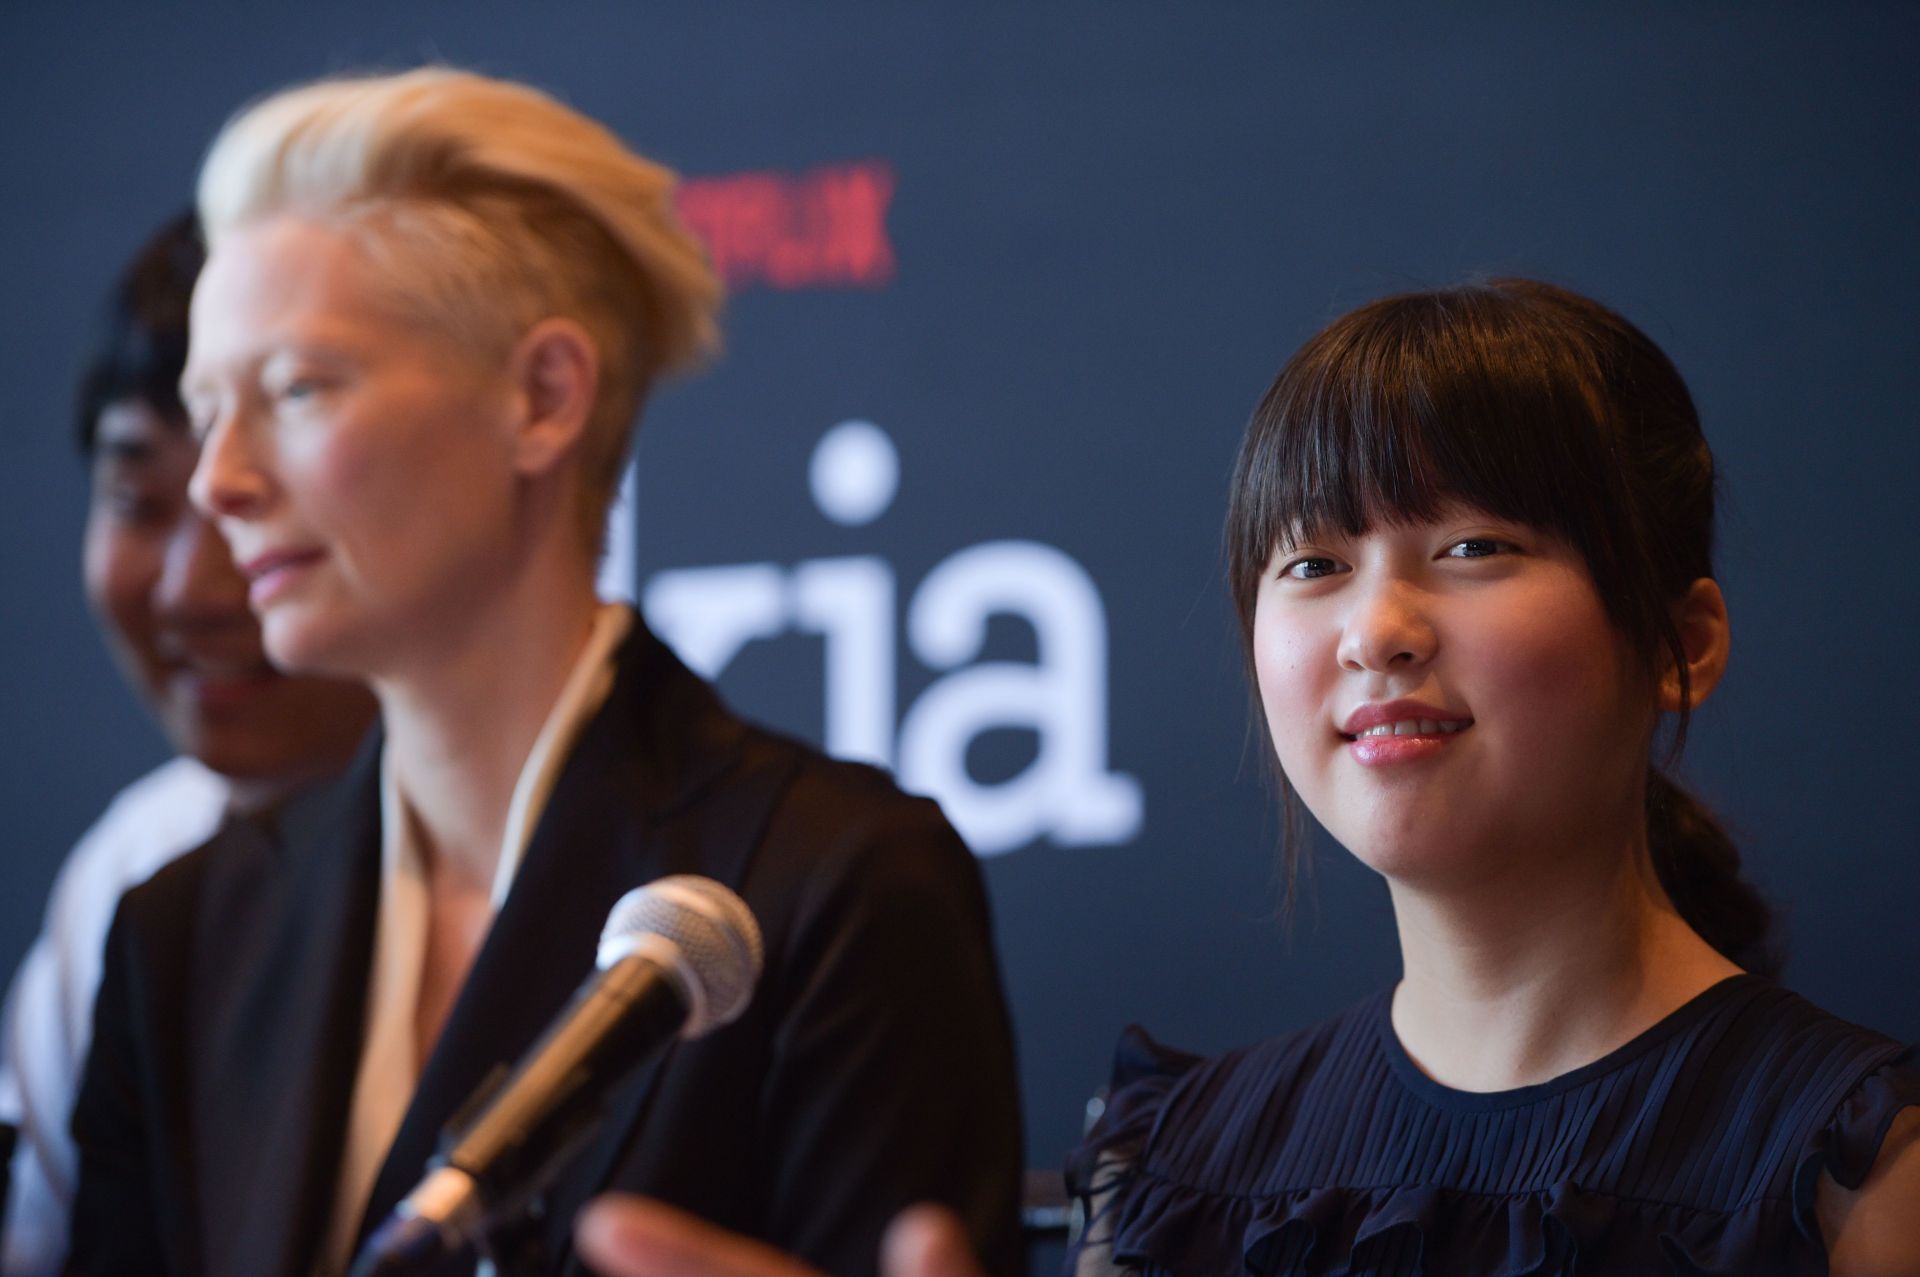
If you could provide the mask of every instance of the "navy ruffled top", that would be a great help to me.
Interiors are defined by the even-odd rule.
[[[1161,1048],[1135,1027],[1123,1035],[1108,1110],[1067,1171],[1074,1192],[1092,1203],[1088,1237],[1111,1235],[1116,1267],[1181,1277],[1241,1274],[1370,1277],[1629,1274],[1808,1274],[1828,1271],[1813,1204],[1822,1172],[1850,1188],[1863,1181],[1897,1112],[1920,1101],[1920,1051],[1839,1020],[1766,980],[1746,974],[1718,983],[1628,1044],[1591,1064],[1543,1084],[1492,1094],[1453,1091],[1424,1076],[1401,1048],[1390,1024],[1386,992],[1315,1028],[1206,1060]]]

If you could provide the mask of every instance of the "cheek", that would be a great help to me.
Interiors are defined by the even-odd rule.
[[[1585,768],[1623,743],[1644,738],[1652,729],[1651,691],[1642,688],[1631,653],[1590,593],[1541,601],[1528,620],[1501,628],[1488,635],[1483,650],[1488,669],[1499,674],[1482,684],[1503,709],[1499,715],[1537,760],[1560,756],[1581,760]]]
[[[410,534],[410,519],[435,481],[431,462],[420,459],[393,432],[379,429],[380,421],[339,422],[330,430],[318,430],[283,445],[277,458],[278,480],[294,518],[306,532],[328,543],[338,557],[338,566],[363,584],[388,575],[392,560],[404,557],[417,539]]]
[[[392,485],[392,477],[399,468],[391,441],[381,437],[379,432],[354,423],[343,427],[315,430],[282,449],[280,478],[291,496],[310,509],[348,515],[362,508],[378,510],[386,503],[382,485]]]
[[[1254,665],[1261,701],[1272,743],[1284,771],[1297,782],[1305,772],[1326,725],[1328,686],[1337,673],[1332,640],[1320,634],[1297,617],[1283,616],[1264,607],[1257,609],[1253,638]]]
[[[83,544],[83,574],[86,594],[90,604],[115,640],[143,652],[154,626],[151,597],[162,567],[163,549],[157,541],[130,532],[100,515],[89,519]]]
[[[385,552],[403,548],[415,534],[431,539],[429,528],[459,521],[468,513],[490,509],[503,479],[482,448],[477,448],[467,421],[439,405],[387,404],[318,436],[286,456],[289,488],[298,490],[308,510],[328,517],[329,531],[353,541],[361,533],[384,542]]]

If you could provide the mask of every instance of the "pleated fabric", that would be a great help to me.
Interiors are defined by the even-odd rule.
[[[1159,1277],[1248,1273],[1321,1277],[1586,1277],[1590,1274],[1819,1274],[1828,1271],[1813,1201],[1823,1171],[1848,1188],[1862,1183],[1896,1114],[1920,1101],[1920,1051],[1828,1015],[1769,980],[1742,974],[1717,984],[1617,1051],[1547,1083],[1499,1093],[1456,1092],[1425,1077],[1402,1050],[1389,1022],[1386,992],[1317,1027],[1205,1060],[1160,1046],[1135,1026],[1122,1036],[1106,1115],[1068,1165],[1069,1185],[1100,1214],[1089,1234],[1111,1235],[1116,1266]]]

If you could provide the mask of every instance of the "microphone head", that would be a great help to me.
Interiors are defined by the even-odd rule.
[[[694,875],[670,875],[634,889],[620,898],[611,910],[600,939],[596,965],[604,971],[630,955],[642,954],[660,966],[674,982],[688,1005],[688,1018],[680,1036],[694,1039],[737,1018],[749,1004],[763,964],[763,943],[758,925],[746,903],[737,894],[712,879]]]

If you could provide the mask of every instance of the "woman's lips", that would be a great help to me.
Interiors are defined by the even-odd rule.
[[[323,557],[322,552],[316,549],[269,552],[248,560],[241,568],[248,581],[249,604],[256,609],[264,606],[293,586],[306,571]]]
[[[1341,733],[1353,758],[1363,766],[1380,766],[1411,762],[1433,756],[1473,726],[1473,719],[1418,701],[1402,701],[1364,705],[1348,716]]]
[[[1370,735],[1351,738],[1346,746],[1353,758],[1363,766],[1382,766],[1415,761],[1432,756],[1456,740],[1467,728],[1463,726],[1456,729],[1430,732],[1418,731],[1406,734]]]

